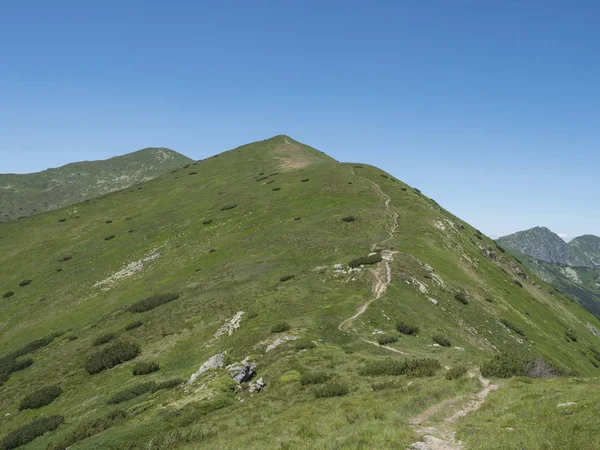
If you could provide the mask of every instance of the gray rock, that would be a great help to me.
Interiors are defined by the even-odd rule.
[[[231,372],[231,377],[238,383],[249,381],[253,377],[256,372],[256,364],[250,363],[240,367],[233,367],[229,369]]]
[[[225,358],[224,354],[220,353],[222,354],[217,354],[205,361],[195,373],[191,375],[190,379],[188,380],[188,384],[192,383],[202,374],[208,370],[219,368],[223,367]]]
[[[260,392],[266,385],[262,377],[256,381],[250,384],[249,388],[249,392]]]

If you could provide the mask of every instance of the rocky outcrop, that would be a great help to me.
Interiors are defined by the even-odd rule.
[[[205,372],[212,369],[220,368],[224,367],[225,357],[224,353],[214,355],[204,362],[196,372],[192,374],[187,383],[190,384],[194,382],[197,378]]]
[[[254,392],[260,392],[266,385],[266,384],[261,376],[257,381],[250,383],[249,388],[249,392],[253,393]]]
[[[238,384],[244,382],[249,381],[255,375],[256,371],[256,367],[257,367],[255,363],[248,363],[246,364],[229,366],[228,369],[230,372],[232,379],[238,383]]]

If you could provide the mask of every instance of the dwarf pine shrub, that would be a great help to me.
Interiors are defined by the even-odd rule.
[[[377,253],[377,254],[369,256],[357,258],[349,262],[349,267],[353,268],[357,268],[363,265],[371,265],[376,264],[382,261],[382,257],[381,254]]]
[[[282,282],[284,282],[292,279],[296,276],[292,274],[289,274],[281,276],[279,281]]]
[[[351,223],[349,222],[353,222],[357,219],[353,216],[345,216],[347,217],[343,217],[342,220],[344,222]]]
[[[144,375],[152,373],[158,371],[160,368],[158,363],[154,362],[140,362],[135,365],[132,370],[132,374],[135,376]]]
[[[137,320],[126,325],[125,328],[126,331],[129,331],[139,327],[143,325],[143,322],[139,320]]]
[[[64,417],[59,415],[53,415],[55,416],[41,417],[8,433],[0,442],[0,450],[11,450],[27,444],[47,432],[53,431],[59,427],[64,421]]]
[[[331,381],[319,386],[315,390],[315,398],[330,398],[343,396],[349,394],[349,388],[347,384],[343,382],[339,381]]]
[[[31,279],[28,279],[24,280],[18,283],[19,286],[22,287],[29,285],[32,281]]]
[[[304,178],[306,179],[302,179],[301,182],[308,182],[309,180],[309,178]]]
[[[409,324],[403,323],[405,322],[401,322],[396,325],[396,327],[397,331],[403,334],[408,335],[413,335],[418,333],[419,331],[419,327],[415,325]]]
[[[62,389],[57,385],[52,386],[47,386],[36,390],[30,393],[23,398],[19,406],[19,410],[32,409],[37,409],[41,407],[49,404],[53,402],[57,397],[61,395]]]
[[[566,335],[571,341],[576,342],[578,341],[577,336],[572,330],[568,329],[564,331]]]
[[[58,262],[64,262],[68,261],[72,259],[72,255],[66,255],[58,259]]]
[[[397,342],[398,340],[399,339],[395,336],[387,335],[383,335],[378,337],[377,341],[379,345],[386,345]]]
[[[213,222],[213,220],[211,219],[206,219],[208,220],[204,220],[202,223],[203,225],[207,225]]]
[[[228,204],[230,205],[226,205],[221,208],[221,211],[225,211],[233,209],[237,207],[237,204]]]
[[[500,321],[501,323],[511,330],[520,335],[523,337],[527,337],[524,331],[509,321],[501,317]]]
[[[128,342],[116,342],[91,355],[85,363],[85,369],[91,374],[96,374],[127,361],[134,359],[139,353],[139,348],[136,344]]]
[[[457,292],[454,297],[456,300],[465,305],[467,305],[469,302],[467,298],[465,293],[461,292]]]
[[[315,348],[316,346],[315,342],[305,338],[301,339],[300,339],[293,341],[293,345],[296,350],[303,350]]]
[[[173,301],[179,298],[179,293],[164,293],[162,294],[157,294],[146,298],[135,303],[131,305],[128,309],[131,312],[137,313],[144,312],[154,309],[162,305]]]
[[[268,176],[263,176],[256,179],[257,182],[262,181],[268,178]]]
[[[117,336],[113,333],[107,333],[105,334],[97,337],[93,343],[94,346],[99,346],[107,343],[114,339]]]
[[[13,296],[14,294],[14,292],[12,291],[8,291],[3,294],[3,298],[9,298]]]
[[[106,219],[105,224],[110,224],[114,221],[111,220],[107,220]]]
[[[267,182],[264,184],[268,185],[273,183],[277,180],[271,180]]]
[[[466,374],[467,370],[466,366],[462,365],[458,365],[450,368],[445,375],[446,380],[452,380],[457,379],[461,377]]]
[[[273,191],[277,191],[281,190],[281,187],[276,187],[271,190]]]
[[[329,380],[330,376],[324,372],[307,372],[302,374],[300,381],[301,385],[321,384]]]
[[[124,402],[132,399],[142,395],[146,393],[151,392],[155,389],[156,385],[155,381],[150,381],[141,383],[128,388],[117,392],[110,397],[107,402],[109,404],[116,404]]]
[[[438,335],[434,335],[432,338],[434,342],[443,347],[449,347],[451,346],[451,342],[446,338],[444,336]]]
[[[359,370],[359,374],[363,376],[384,376],[382,375],[397,376],[404,375],[418,377],[433,376],[441,366],[438,360],[428,358],[418,359],[410,359],[402,360],[394,358],[386,358],[369,362]]]
[[[67,219],[66,218],[62,218],[57,220],[59,221],[57,222],[62,222],[60,223],[65,222],[66,222]]]
[[[106,241],[114,239],[116,237],[114,234],[112,235],[107,236],[103,239]]]
[[[290,324],[286,322],[281,322],[274,324],[271,328],[271,333],[279,333],[287,331],[291,328]]]
[[[82,441],[99,433],[123,421],[127,418],[126,412],[122,410],[114,410],[109,412],[105,415],[97,418],[87,420],[80,424],[72,431],[57,442],[47,448],[49,450],[64,450],[70,447],[77,442]]]

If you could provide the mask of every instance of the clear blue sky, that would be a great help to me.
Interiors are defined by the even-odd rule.
[[[151,146],[166,146],[197,159],[252,141],[283,133],[318,148],[343,161],[358,161],[377,165],[418,188],[457,215],[490,235],[500,235],[541,224],[571,236],[585,233],[600,234],[600,3],[593,1],[476,0],[400,1],[112,1],[21,0],[0,2],[0,172],[32,172],[78,160],[100,159]]]

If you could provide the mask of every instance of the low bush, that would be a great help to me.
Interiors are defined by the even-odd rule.
[[[514,283],[518,286],[522,288],[523,288],[523,284],[518,280],[514,280]]]
[[[504,253],[506,252],[505,248],[504,248],[498,244],[496,244],[496,248],[501,252]]]
[[[520,335],[523,337],[527,337],[523,330],[519,328],[515,325],[507,320],[501,317],[500,321],[502,324],[511,330]]]
[[[381,177],[388,179],[389,177],[388,176],[384,174],[380,174]]]
[[[48,345],[56,338],[62,336],[65,332],[54,332],[54,333],[39,339],[32,341],[16,351],[11,354],[15,357],[22,356],[33,352]]]
[[[300,381],[301,385],[321,384],[329,380],[330,378],[329,374],[322,372],[307,372],[302,374]]]
[[[347,217],[343,217],[342,220],[344,222],[351,223],[349,222],[353,222],[357,219],[353,216],[345,216]]]
[[[144,312],[149,311],[158,307],[162,305],[176,300],[179,298],[179,293],[168,293],[158,294],[148,297],[133,304],[128,308],[128,311],[136,313]]]
[[[363,265],[371,265],[376,264],[382,261],[382,257],[381,254],[377,253],[377,254],[369,256],[357,258],[349,262],[349,267],[353,268],[357,268]]]
[[[279,333],[287,331],[291,328],[289,323],[285,322],[281,322],[274,324],[271,328],[271,333]]]
[[[216,252],[216,249],[212,248],[210,250],[209,248],[209,253],[213,253]]]
[[[461,292],[457,292],[454,297],[456,300],[465,305],[467,305],[469,302],[467,298],[465,293]]]
[[[492,359],[484,363],[480,368],[481,374],[485,377],[490,377],[509,378],[515,376],[529,376],[529,369],[528,365],[524,359],[507,353],[503,353],[494,356]]]
[[[295,217],[294,220],[297,221],[301,220],[301,217]]]
[[[493,303],[494,301],[495,300],[491,297],[486,297],[485,300],[486,302]]]
[[[110,224],[114,221],[111,220],[107,220],[106,219],[105,224]]]
[[[94,346],[99,346],[107,343],[113,340],[116,336],[114,333],[108,333],[97,337],[93,343]]]
[[[365,376],[380,376],[384,375],[393,376],[408,375],[406,376],[420,377],[431,376],[435,375],[436,371],[441,367],[439,361],[430,358],[416,359],[409,359],[403,360],[392,358],[387,358],[369,362],[359,370],[359,374]]]
[[[600,351],[599,351],[595,348],[590,346],[589,349],[592,354],[593,358],[600,362]]]
[[[291,383],[293,382],[300,381],[301,377],[302,377],[301,373],[297,370],[290,370],[280,376],[279,381],[282,383]]]
[[[271,180],[267,182],[264,184],[268,185],[273,183],[277,180]]]
[[[53,402],[57,397],[61,395],[62,389],[57,384],[52,386],[47,386],[36,390],[30,393],[23,398],[19,406],[19,410],[32,409],[37,409],[41,407],[49,404]]]
[[[419,331],[419,327],[415,325],[409,324],[403,323],[405,322],[401,322],[396,325],[396,327],[397,331],[403,334],[408,335],[413,335],[418,333]]]
[[[262,181],[268,178],[268,176],[263,176],[256,179],[257,182]]]
[[[176,387],[179,386],[184,383],[184,380],[180,378],[174,378],[170,379],[157,382],[154,389],[154,392],[161,390],[171,389]]]
[[[112,235],[107,236],[103,239],[106,241],[114,239],[116,237],[114,234]]]
[[[458,365],[450,368],[445,375],[446,380],[452,380],[457,379],[461,377],[467,373],[467,369],[466,366],[462,365]]]
[[[62,222],[60,223],[65,222],[66,222],[67,219],[66,218],[62,218],[57,220],[59,221],[57,222]]]
[[[407,188],[401,188],[402,191],[407,191]]]
[[[309,178],[304,178],[306,179],[302,179],[301,182],[308,182],[309,180]]]
[[[53,415],[55,416],[41,417],[8,433],[0,442],[0,450],[11,450],[29,443],[47,432],[53,431],[59,427],[64,421],[64,417],[59,415]]]
[[[577,335],[570,329],[568,329],[564,331],[566,335],[571,341],[576,342],[578,341]]]
[[[279,281],[282,282],[284,282],[292,279],[296,276],[295,275],[289,274],[288,275],[284,275],[280,277]]]
[[[383,335],[378,337],[377,341],[379,345],[386,345],[394,343],[398,341],[398,338],[395,336],[387,335]]]
[[[194,175],[198,174],[198,172],[194,171],[190,172],[189,171],[188,175]]]
[[[124,410],[114,410],[109,412],[104,416],[98,418],[87,420],[80,424],[72,431],[57,442],[48,446],[48,450],[64,450],[69,448],[74,444],[93,436],[109,428],[114,425],[124,421],[128,417]]]
[[[22,287],[29,285],[32,281],[31,279],[28,279],[24,280],[18,283],[19,286]]]
[[[8,291],[3,294],[3,298],[9,298],[13,296],[14,294],[14,292],[12,291]]]
[[[305,338],[301,339],[300,339],[293,341],[293,345],[296,350],[303,350],[315,348],[316,346],[315,342]]]
[[[139,327],[143,325],[143,322],[139,320],[137,320],[126,325],[125,328],[126,331],[129,331]]]
[[[110,397],[107,401],[108,404],[118,404],[132,399],[147,393],[152,392],[155,388],[157,384],[153,381],[150,381],[138,384],[126,389],[117,392]]]
[[[339,381],[332,381],[325,384],[318,386],[315,390],[315,398],[330,398],[343,396],[349,394],[349,388],[347,384],[343,382]]]
[[[230,205],[226,205],[221,208],[221,211],[224,211],[231,210],[237,207],[237,204],[228,204]]]
[[[438,335],[434,335],[432,338],[434,342],[443,347],[449,347],[451,346],[451,342],[446,338],[444,336]]]
[[[136,344],[128,342],[116,342],[91,355],[85,363],[85,368],[88,373],[93,374],[99,373],[104,370],[109,369],[124,362],[134,359],[139,353],[139,348]]]
[[[132,370],[132,374],[135,376],[144,375],[152,373],[158,371],[160,368],[159,364],[155,362],[140,362],[135,365]]]
[[[72,256],[70,255],[66,255],[58,259],[58,262],[64,262],[68,261],[72,259]]]
[[[271,190],[273,191],[278,191],[282,189],[280,187],[276,187]]]
[[[211,219],[206,219],[208,220],[204,220],[202,223],[203,225],[207,225],[213,222],[213,220]]]
[[[269,174],[269,176],[275,176],[279,174],[279,172],[276,172]]]

